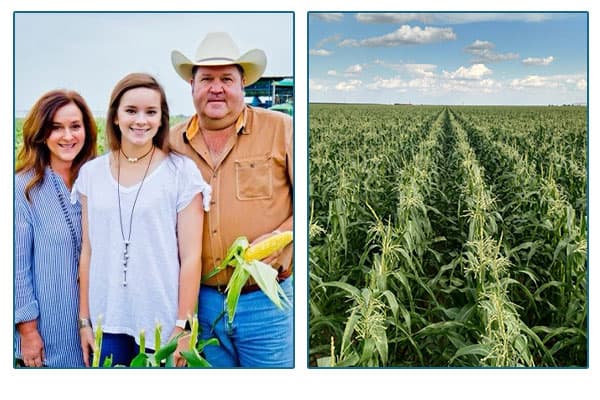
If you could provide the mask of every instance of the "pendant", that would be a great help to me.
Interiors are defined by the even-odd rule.
[[[122,264],[123,262],[123,287],[127,287],[127,269],[129,256],[128,253],[128,247],[130,243],[129,241],[124,241],[123,259]]]

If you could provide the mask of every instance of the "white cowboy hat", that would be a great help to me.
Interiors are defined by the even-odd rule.
[[[177,73],[188,83],[192,77],[192,70],[194,66],[218,66],[239,64],[244,71],[245,86],[249,86],[259,80],[265,70],[267,61],[265,53],[261,50],[257,49],[253,49],[241,55],[238,47],[227,33],[221,32],[213,32],[207,34],[196,50],[195,61],[190,60],[177,50],[173,50],[171,54],[171,61]]]

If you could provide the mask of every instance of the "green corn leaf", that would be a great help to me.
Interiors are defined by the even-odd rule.
[[[354,286],[351,285],[344,282],[338,281],[333,281],[331,282],[327,282],[323,283],[323,286],[326,286],[337,287],[349,293],[351,297],[359,297],[360,295],[360,290]]]
[[[337,367],[349,367],[356,366],[358,363],[360,359],[359,355],[356,352],[352,351],[351,353],[346,355],[344,358],[339,358],[341,359],[337,361],[335,365]]]
[[[391,309],[394,318],[397,318],[398,314],[399,305],[397,299],[391,291],[387,290],[382,293],[383,296],[385,296]],[[408,323],[410,324],[410,319],[409,317]]]
[[[186,360],[189,367],[196,368],[204,368],[211,367],[210,363],[207,362],[199,353],[196,349],[190,349],[181,353],[182,357]]]
[[[130,364],[130,367],[147,367],[152,365],[149,361],[149,356],[145,353],[139,353],[139,354],[135,356],[132,360]]]
[[[206,346],[214,345],[219,346],[220,344],[218,339],[213,337],[213,338],[203,340],[199,340],[198,343],[197,348],[200,353]]]
[[[241,258],[244,252],[248,247],[249,243],[246,237],[241,236],[237,238],[229,248],[227,253],[225,257],[222,262],[211,271],[202,278],[203,282],[211,278],[223,270],[229,265],[235,265],[238,263],[236,261]]]
[[[168,355],[165,361],[165,367],[167,368],[171,368],[175,367],[174,358],[174,353],[172,353]]]
[[[278,308],[283,309],[284,305],[290,305],[289,301],[280,286],[277,280],[277,271],[269,265],[257,260],[239,265],[238,268],[242,268],[247,271],[256,283],[265,294]]]
[[[488,346],[480,344],[476,344],[467,346],[458,349],[454,356],[450,359],[449,364],[452,364],[454,360],[460,357],[468,355],[473,356],[477,356],[484,357],[490,354],[491,350]]]
[[[184,334],[183,332],[173,338],[164,346],[154,353],[154,359],[159,363],[167,358],[169,355],[173,354],[177,347],[178,339]]]
[[[385,328],[382,327],[381,329],[378,329],[376,334],[373,338],[375,347],[384,366],[387,364],[388,354],[388,340]]]
[[[103,368],[110,368],[112,365],[112,354],[106,357],[105,357],[104,361],[102,365]]]
[[[226,301],[227,307],[228,317],[229,323],[232,323],[234,318],[237,306],[242,289],[246,283],[250,276],[249,272],[242,268],[235,268],[226,289],[227,293]]]
[[[269,265],[256,260],[251,262],[246,262],[242,256],[249,245],[247,238],[242,236],[237,238],[230,247],[224,260],[209,273],[203,277],[203,281],[205,281],[230,265],[235,267],[232,275],[226,289],[227,295],[226,300],[229,323],[232,323],[234,318],[241,291],[251,276],[261,290],[266,294],[277,307],[284,308],[284,303],[289,304],[289,301],[277,281],[277,272]]]

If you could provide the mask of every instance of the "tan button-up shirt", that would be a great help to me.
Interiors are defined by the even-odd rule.
[[[196,163],[204,178],[212,187],[211,207],[204,220],[202,256],[203,276],[221,262],[233,241],[240,236],[246,236],[250,242],[262,235],[276,230],[284,221],[293,219],[293,120],[283,113],[247,106],[236,125],[237,135],[233,135],[225,146],[223,156],[214,165],[207,145],[194,117],[171,128],[169,142],[172,149],[189,157]],[[279,269],[281,278],[289,276],[292,271],[292,245],[288,245],[273,266]],[[213,286],[223,286],[228,283],[233,268],[228,268],[204,283]]]

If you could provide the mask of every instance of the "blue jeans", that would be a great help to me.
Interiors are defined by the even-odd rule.
[[[226,306],[226,295],[210,287],[202,286],[199,297],[198,314],[201,331],[200,338],[205,339],[216,337],[219,341],[219,346],[209,345],[204,348],[204,355],[206,359],[213,367],[222,368],[239,367],[262,368],[294,368],[293,306],[287,306],[284,310],[279,310],[261,290],[240,295],[233,324],[229,324]],[[280,283],[289,301],[293,305],[293,295],[292,276]]]
[[[110,356],[112,353],[112,366],[120,365],[129,367],[131,362],[139,353],[140,349],[135,340],[132,336],[125,334],[116,334],[104,332],[102,338],[102,344],[100,360],[100,366],[102,366],[106,357]],[[150,349],[146,349],[147,352],[152,352]]]

